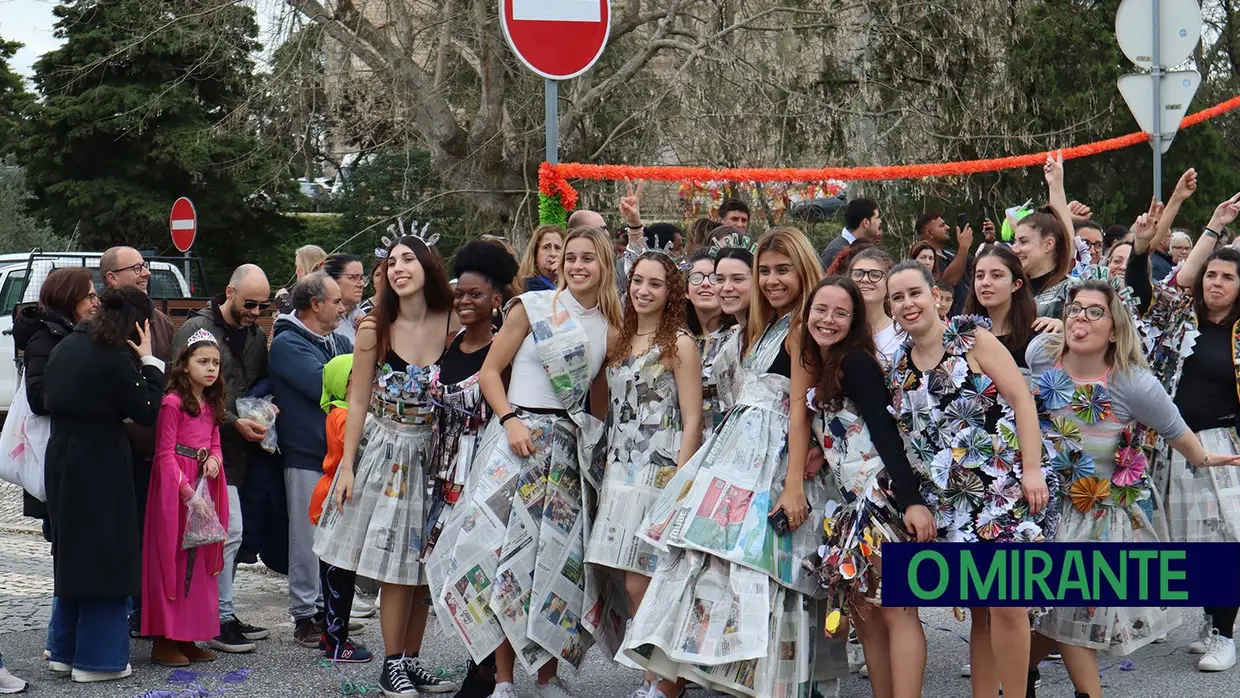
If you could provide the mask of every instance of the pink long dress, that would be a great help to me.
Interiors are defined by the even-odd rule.
[[[186,580],[189,551],[181,549],[187,512],[186,503],[192,495],[198,480],[200,467],[196,459],[175,453],[177,444],[196,449],[205,448],[222,463],[218,426],[207,409],[193,418],[183,410],[181,397],[173,393],[163,397],[157,423],[156,445],[144,526],[142,577],[143,607],[141,617],[141,631],[144,636],[165,638],[176,641],[209,641],[219,634],[217,577],[223,566],[223,543],[197,547],[189,588],[186,594]],[[227,531],[228,501],[223,468],[208,484],[221,523]]]

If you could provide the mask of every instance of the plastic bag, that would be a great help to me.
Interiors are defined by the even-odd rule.
[[[277,437],[275,427],[277,412],[272,396],[262,398],[248,397],[238,398],[236,402],[238,418],[249,419],[266,428],[267,432],[259,445],[268,453],[276,453],[278,449]]]
[[[206,478],[200,478],[193,497],[187,503],[187,513],[185,531],[182,542],[182,548],[186,550],[210,544],[226,542],[227,534],[218,517],[215,503],[210,493]]]
[[[41,501],[46,502],[44,471],[45,454],[50,435],[50,417],[37,415],[30,410],[26,394],[25,382],[19,374],[17,389],[0,435],[0,479],[20,486]]]

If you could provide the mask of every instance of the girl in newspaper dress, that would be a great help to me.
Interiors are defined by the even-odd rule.
[[[603,460],[598,448],[604,425],[584,410],[587,388],[597,414],[606,414],[606,382],[603,372],[608,327],[620,324],[620,304],[613,277],[615,266],[610,243],[600,230],[582,227],[567,234],[556,291],[527,292],[515,299],[480,372],[480,388],[494,415],[483,433],[465,488],[442,531],[427,565],[442,570],[446,581],[433,602],[464,643],[476,663],[496,652],[496,698],[515,698],[514,664],[537,674],[536,693],[541,698],[559,698],[568,694],[556,676],[560,658],[578,668],[601,621],[624,627],[621,615],[607,614],[584,562],[593,492],[602,482]],[[510,368],[512,378],[506,391],[501,374]]]
[[[876,698],[921,696],[926,656],[925,638],[916,608],[881,607],[881,553],[885,541],[934,540],[937,527],[920,494],[920,479],[909,464],[897,426],[888,411],[889,401],[862,293],[851,280],[830,275],[817,285],[803,313],[804,364],[814,383],[805,405],[791,404],[793,411],[812,409],[812,430],[825,452],[829,481],[840,499],[826,503],[823,547],[809,562],[820,585],[829,592],[824,628],[828,636],[843,636],[847,623],[855,627],[865,650],[870,681]]]
[[[935,308],[941,300],[929,270],[912,260],[897,264],[886,277],[891,312],[908,336],[888,370],[888,381],[897,422],[906,441],[911,462],[925,479],[922,496],[935,514],[940,542],[1041,542],[1054,531],[1057,511],[1046,481],[1055,482],[1055,472],[1043,462],[1036,408],[1026,384],[1009,352],[971,316],[957,316],[944,325]],[[1029,615],[1026,608],[974,608],[971,613],[971,676],[974,695],[997,695],[1000,683],[1007,698],[1023,698],[1028,675]]]
[[[754,242],[749,238],[732,234],[717,241],[710,247],[710,255],[713,260],[713,281],[721,313],[726,318],[718,329],[698,339],[702,364],[702,378],[704,405],[703,426],[706,437],[721,424],[728,410],[734,404],[739,387],[739,371],[741,347],[741,336],[746,325],[750,298],[752,257]]]
[[[842,676],[848,671],[842,642],[812,642],[818,631],[813,627],[815,582],[801,562],[818,548],[827,487],[821,477],[806,478],[804,469],[809,448],[809,423],[789,424],[792,356],[799,356],[800,310],[822,271],[807,239],[793,228],[771,230],[759,241],[747,343],[737,404],[665,489],[646,516],[642,537],[661,551],[685,551],[679,555],[668,555],[657,571],[623,642],[626,656],[667,680],[688,679],[705,687],[740,696],[808,695],[814,680]],[[812,662],[814,650],[834,652],[832,668]]]
[[[454,309],[463,329],[451,339],[432,376],[430,394],[436,408],[435,439],[431,457],[431,471],[434,477],[432,505],[422,557],[427,563],[427,573],[432,599],[440,598],[446,581],[443,569],[430,564],[434,548],[453,507],[459,502],[482,430],[492,414],[481,392],[480,373],[494,338],[493,320],[504,304],[505,288],[516,278],[518,266],[514,257],[504,246],[488,240],[476,240],[457,251],[453,261],[453,275],[457,280],[454,290]],[[489,695],[494,689],[494,654],[477,663],[470,661],[461,689],[466,695]],[[447,608],[438,608],[436,616],[447,634],[453,633]]]
[[[421,557],[430,507],[429,466],[433,435],[434,409],[427,392],[432,368],[443,352],[445,334],[453,329],[452,296],[441,258],[431,247],[437,238],[426,241],[416,235],[405,235],[385,250],[384,275],[375,310],[359,323],[342,458],[316,534],[314,551],[324,563],[379,581],[384,602],[380,617],[386,651],[379,684],[385,695],[394,696],[455,690],[453,685],[423,668],[417,659],[430,607],[425,603],[427,579]]]
[[[684,330],[684,276],[674,261],[662,251],[650,251],[639,256],[629,276],[623,324],[609,333],[610,363],[606,371],[611,403],[606,470],[598,510],[587,548],[586,563],[622,572],[630,609],[638,609],[659,557],[653,546],[637,537],[647,509],[685,461],[697,450],[702,431],[701,373],[695,340]],[[667,697],[679,694],[679,687],[669,682],[659,688]]]
[[[1039,406],[1050,426],[1044,437],[1055,467],[1061,470],[1064,483],[1058,494],[1063,512],[1055,541],[1102,541],[1124,543],[1152,543],[1167,540],[1166,516],[1152,490],[1147,465],[1145,424],[1155,431],[1197,468],[1240,464],[1240,456],[1209,453],[1185,423],[1171,399],[1146,367],[1140,352],[1141,344],[1126,306],[1111,285],[1102,281],[1087,281],[1068,291],[1065,334],[1038,336],[1028,348],[1028,362],[1034,376]],[[1037,634],[1058,643],[1078,695],[1101,696],[1096,652],[1123,656],[1166,635],[1179,624],[1179,609],[1098,607],[1094,608],[1056,607],[1038,621]],[[1044,640],[1035,646],[1034,660],[1053,648]]]

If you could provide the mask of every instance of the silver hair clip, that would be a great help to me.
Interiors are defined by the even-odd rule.
[[[753,255],[756,251],[757,243],[747,235],[742,236],[736,233],[731,233],[713,242],[708,251],[712,258],[717,257],[720,252],[724,249],[733,248],[745,249]]]

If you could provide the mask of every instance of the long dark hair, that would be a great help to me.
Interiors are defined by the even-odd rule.
[[[453,296],[443,261],[438,252],[427,246],[421,238],[407,234],[393,242],[388,248],[382,264],[382,272],[375,294],[375,305],[369,316],[373,318],[377,340],[377,355],[382,361],[390,349],[391,329],[399,310],[399,297],[387,281],[387,275],[390,264],[391,254],[395,247],[402,245],[409,247],[423,269],[424,281],[422,290],[428,311],[435,313],[451,313],[453,306]]]
[[[675,364],[679,359],[676,345],[678,333],[685,327],[685,306],[676,300],[686,295],[686,280],[676,264],[667,254],[657,251],[648,251],[638,257],[631,268],[635,271],[639,263],[650,261],[659,264],[664,271],[667,285],[667,299],[652,341],[658,347],[662,357]],[[616,341],[610,353],[609,363],[614,366],[622,364],[631,353],[631,345],[637,329],[637,314],[629,298],[624,305],[623,314]],[[631,290],[633,274],[631,270],[625,288],[626,300]]]
[[[127,348],[127,340],[137,341],[137,327],[143,325],[151,319],[154,309],[152,301],[146,292],[133,285],[107,288],[100,296],[100,307],[93,318],[89,322],[91,336],[94,341],[105,346]]]
[[[987,245],[974,257],[973,266],[975,278],[978,261],[986,257],[994,257],[999,259],[1012,277],[1014,286],[1007,318],[1008,331],[1006,343],[1013,347],[1025,347],[1033,334],[1033,324],[1037,318],[1037,306],[1028,277],[1015,253],[1006,247],[997,245]],[[976,291],[976,277],[970,284],[970,293],[966,306],[966,313],[989,317],[987,309],[981,304]],[[1016,282],[1020,284],[1019,288],[1015,288]]]
[[[685,322],[691,333],[697,338],[706,333],[699,320],[694,306],[687,296],[688,287],[686,283],[685,316]],[[686,261],[691,266],[699,261],[708,260],[712,262],[712,268],[716,262],[707,248],[702,248],[693,252]],[[736,324],[735,317],[721,312],[719,329],[723,329]],[[685,276],[687,283],[688,275],[692,273],[691,269]],[[751,260],[746,262],[747,266],[751,266]]]
[[[850,279],[837,275],[831,275],[822,279],[812,290],[803,309],[802,320],[802,363],[815,378],[815,405],[826,411],[836,411],[841,408],[844,396],[841,379],[842,364],[846,356],[857,351],[863,351],[876,362],[877,350],[867,321],[865,304],[858,287]],[[846,336],[830,348],[823,350],[811,337],[808,326],[810,312],[819,291],[826,287],[839,287],[847,293],[853,306],[852,315]]]
[[[169,371],[165,393],[170,394],[175,393],[180,397],[183,410],[192,417],[199,417],[201,410],[201,406],[193,393],[193,388],[188,370],[188,365],[195,352],[205,347],[210,347],[219,352],[219,346],[215,341],[202,340],[183,347]],[[225,405],[226,395],[225,381],[220,376],[214,383],[203,390],[203,401],[211,410],[216,423],[223,424],[227,414]]]
[[[1193,283],[1192,292],[1194,311],[1199,322],[1207,322],[1209,312],[1204,300],[1204,281],[1209,263],[1217,260],[1231,263],[1236,266],[1237,272],[1240,273],[1240,251],[1230,247],[1224,247],[1210,254]],[[1240,298],[1239,296],[1222,324],[1230,330],[1240,318]]]

